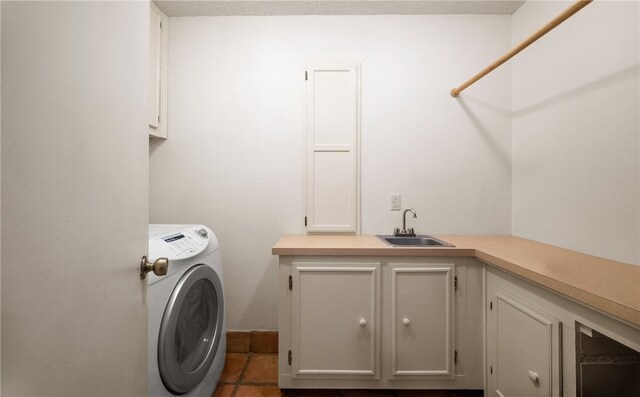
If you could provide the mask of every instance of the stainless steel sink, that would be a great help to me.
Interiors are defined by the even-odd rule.
[[[377,237],[381,239],[385,242],[393,246],[403,246],[426,247],[454,247],[453,245],[445,242],[434,237],[427,235],[418,235],[414,237],[398,237],[391,235],[377,235]]]

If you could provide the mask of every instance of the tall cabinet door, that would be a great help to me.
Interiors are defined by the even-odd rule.
[[[488,385],[490,395],[499,397],[514,396],[557,396],[559,392],[558,378],[559,368],[558,342],[559,338],[559,324],[557,320],[518,298],[498,288],[490,286],[488,292],[489,306],[487,322],[487,350],[489,369]]]
[[[391,339],[392,378],[401,378],[450,379],[454,377],[454,343],[454,263],[426,263],[424,264],[389,264],[390,290],[389,306],[391,310],[390,321]]]
[[[359,117],[359,65],[355,63],[334,63],[330,64],[308,64],[305,70],[305,113],[306,147],[305,151],[306,167],[305,189],[306,203],[306,215],[305,224],[308,232],[340,232],[357,233],[359,229],[359,172],[358,165]]]
[[[294,377],[315,377],[325,375],[347,378],[378,378],[379,340],[378,335],[380,303],[379,293],[380,271],[380,263],[294,263],[292,270],[292,342],[291,363]]]
[[[149,51],[150,55],[149,66],[150,66],[149,75],[150,80],[149,87],[150,90],[149,95],[150,104],[149,109],[149,128],[158,129],[160,121],[160,82],[161,73],[160,69],[161,65],[162,29],[162,12],[152,3],[150,3],[150,45]]]
[[[167,114],[168,110],[167,101],[167,88],[168,40],[168,17],[152,2],[150,3],[149,42],[149,113],[148,117],[149,123],[149,136],[159,138],[167,138]]]

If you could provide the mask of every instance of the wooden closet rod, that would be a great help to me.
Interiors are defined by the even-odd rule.
[[[458,87],[451,90],[451,96],[456,97],[464,90],[489,73],[507,61],[537,40],[556,27],[576,13],[587,5],[593,1],[591,0],[577,0],[576,2],[551,21],[537,31],[506,54],[478,73]]]

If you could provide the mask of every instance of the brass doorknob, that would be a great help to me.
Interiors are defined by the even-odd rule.
[[[166,275],[168,270],[169,262],[168,258],[163,257],[156,259],[153,263],[149,262],[146,256],[143,256],[141,261],[140,270],[140,278],[144,280],[147,273],[153,271],[154,274],[158,276],[162,276]]]

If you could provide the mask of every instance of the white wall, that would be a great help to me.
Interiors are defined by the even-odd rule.
[[[512,60],[512,76],[513,234],[519,236],[628,263],[640,264],[640,157],[639,2],[609,2],[595,1]],[[530,1],[523,5],[512,17],[512,38],[514,45],[566,8],[571,2]]]
[[[388,233],[401,224],[400,212],[390,212],[390,193],[401,193],[403,207],[414,207],[419,217],[407,223],[421,233],[482,234],[510,234],[510,69],[507,65],[484,79],[458,99],[451,98],[448,92],[501,54],[510,44],[510,16],[389,16],[295,17],[220,17],[170,18],[169,90],[169,140],[152,142],[150,160],[150,221],[154,223],[204,223],[212,227],[222,241],[229,329],[277,329],[277,258],[270,255],[271,246],[285,233],[303,233],[302,192],[302,125],[303,63],[313,61],[357,61],[361,63],[362,111],[361,209],[363,234]]]

